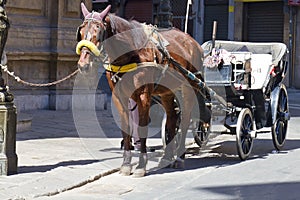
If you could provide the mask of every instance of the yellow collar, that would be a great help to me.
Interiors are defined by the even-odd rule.
[[[114,72],[124,73],[132,71],[137,69],[137,65],[138,67],[137,63],[131,63],[126,65],[120,66],[118,66],[110,64],[106,65],[105,63],[104,68],[109,71]]]

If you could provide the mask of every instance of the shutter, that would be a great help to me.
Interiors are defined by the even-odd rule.
[[[214,4],[206,2],[208,3],[205,5],[204,22],[204,41],[207,41],[212,39],[212,37],[213,21],[217,21],[217,30],[216,39],[219,40],[228,40],[228,3],[222,4],[218,3]]]
[[[246,31],[244,40],[252,42],[283,42],[284,20],[283,6],[283,2],[257,2],[255,3],[247,3],[246,7],[248,8],[247,13],[248,13],[247,17],[247,21],[246,25],[247,25]]]

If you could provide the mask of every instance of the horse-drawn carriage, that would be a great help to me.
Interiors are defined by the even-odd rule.
[[[258,133],[267,131],[262,127],[271,127],[273,143],[277,150],[281,150],[286,139],[288,121],[290,117],[288,105],[288,96],[286,88],[283,81],[287,71],[288,63],[288,53],[286,45],[281,43],[257,43],[243,42],[221,41],[215,41],[215,48],[212,47],[212,41],[202,44],[203,49],[213,57],[212,59],[222,59],[216,67],[205,66],[204,71],[204,75],[207,86],[217,92],[224,92],[225,97],[227,104],[222,106],[219,102],[211,102],[213,105],[213,110],[220,105],[225,112],[224,126],[228,129],[228,133],[236,134],[237,149],[239,156],[242,160],[246,159],[250,154],[253,146],[253,140]],[[222,50],[226,51],[222,57]],[[212,56],[211,52],[215,52]]]
[[[257,133],[263,126],[272,127],[272,134],[275,147],[281,149],[285,141],[289,116],[287,96],[287,92],[282,82],[287,68],[286,56],[287,50],[285,44],[275,43],[266,44],[220,41],[208,42],[200,46],[193,38],[177,29],[173,28],[161,30],[154,26],[142,24],[136,21],[128,21],[109,13],[110,6],[100,13],[96,12],[89,12],[82,3],[82,11],[85,19],[82,25],[78,28],[77,35],[78,43],[75,51],[80,55],[77,67],[82,71],[88,70],[100,60],[105,68],[107,80],[112,91],[112,98],[120,114],[124,148],[123,161],[120,171],[123,175],[130,175],[132,170],[131,157],[131,134],[129,130],[129,118],[128,99],[132,99],[137,103],[138,117],[138,130],[141,142],[141,151],[138,165],[133,174],[137,176],[144,176],[146,172],[147,157],[146,142],[148,135],[149,116],[152,96],[159,96],[167,116],[164,126],[166,146],[164,155],[160,162],[162,167],[169,166],[172,162],[172,166],[183,166],[185,154],[185,138],[190,125],[190,117],[193,110],[197,111],[193,117],[193,131],[195,140],[200,146],[207,141],[210,128],[211,112],[218,108],[225,112],[225,126],[230,134],[236,134],[239,157],[243,160],[249,156]],[[203,63],[203,48],[208,61]],[[178,135],[182,137],[179,143],[174,142]],[[176,93],[178,89],[183,94],[177,98]],[[173,149],[175,143],[177,147],[175,152]],[[181,133],[176,135],[180,128]],[[226,59],[224,55],[229,55]]]
[[[208,41],[202,45],[205,52],[204,73],[205,89],[212,94],[206,101],[206,105],[209,106],[212,112],[212,118],[220,118],[227,130],[220,133],[225,134],[231,134],[236,135],[237,152],[241,160],[247,159],[251,152],[253,145],[253,141],[257,137],[257,133],[271,132],[274,146],[277,150],[281,150],[286,139],[288,121],[290,117],[288,106],[288,97],[286,88],[283,82],[287,70],[287,66],[288,53],[286,45],[279,43],[258,43],[226,41]],[[192,116],[190,130],[193,134],[195,142],[201,147],[207,142],[209,136],[210,128],[204,127],[200,120]],[[166,138],[168,137],[164,127],[165,125],[166,116],[165,114],[162,125],[162,137],[164,146],[166,146]],[[180,128],[177,127],[178,134],[176,138],[176,142],[181,139],[180,134]],[[180,113],[180,107],[175,99],[177,113]],[[217,93],[222,98],[214,99],[213,96]],[[180,116],[178,119],[180,125]]]

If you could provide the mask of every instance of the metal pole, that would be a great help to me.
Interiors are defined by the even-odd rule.
[[[191,4],[192,6],[192,2],[193,1],[189,0],[187,2],[186,14],[185,23],[185,30],[184,28],[185,33],[187,33],[187,29],[189,17],[189,8]]]
[[[213,24],[212,39],[212,50],[215,46],[215,44],[217,29],[217,21],[214,21]]]

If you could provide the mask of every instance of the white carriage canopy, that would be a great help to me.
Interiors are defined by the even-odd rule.
[[[287,47],[285,44],[281,43],[264,43],[246,42],[228,41],[216,40],[215,43],[215,48],[218,49],[224,49],[229,52],[250,52],[254,54],[271,54],[272,56],[272,65],[273,63],[276,67],[277,66],[280,60],[284,60],[287,58],[283,57],[288,53]],[[201,45],[204,50],[206,56],[207,55],[212,51],[212,41],[208,41]]]

